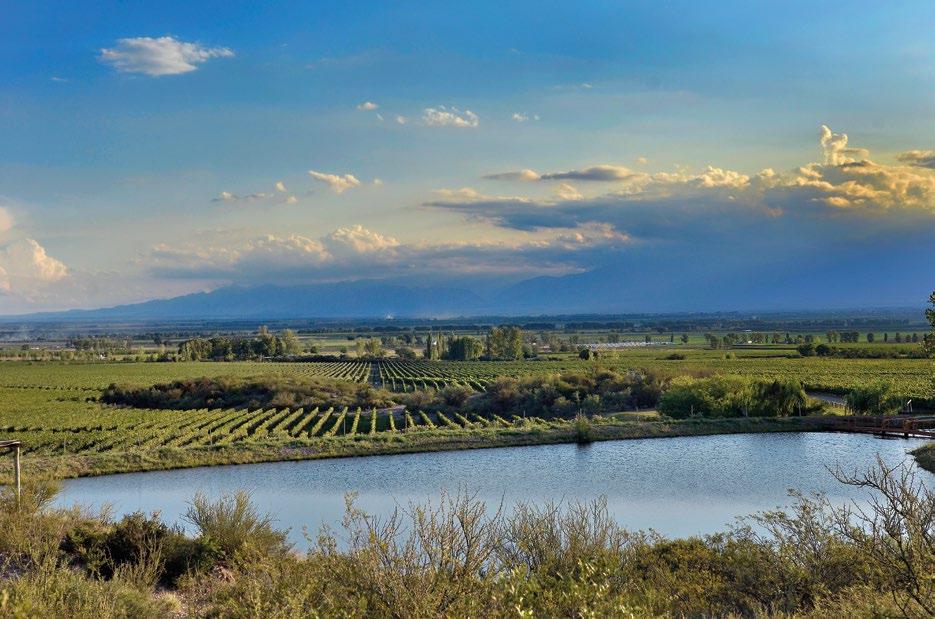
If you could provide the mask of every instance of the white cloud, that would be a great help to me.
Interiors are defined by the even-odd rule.
[[[358,187],[362,184],[353,174],[338,175],[319,172],[311,169],[308,173],[312,178],[329,186],[332,191],[337,194],[341,194],[346,190],[351,188]]]
[[[822,127],[820,141],[827,162],[807,164],[782,173],[769,168],[752,175],[710,165],[697,174],[681,168],[673,172],[637,173],[618,166],[594,166],[563,172],[538,175],[540,179],[617,180],[623,182],[615,191],[595,198],[577,199],[569,188],[558,190],[553,200],[536,200],[525,198],[497,198],[464,191],[447,193],[425,205],[463,213],[472,220],[485,220],[506,228],[524,231],[597,222],[609,223],[629,231],[648,231],[653,236],[661,230],[688,229],[691,225],[717,225],[724,229],[735,229],[742,222],[807,218],[818,230],[818,221],[844,221],[858,229],[871,215],[882,230],[884,225],[914,229],[935,214],[935,169],[924,166],[929,156],[925,150],[899,156],[900,161],[914,165],[889,165],[874,163],[866,150],[848,145],[846,136]],[[487,177],[501,180],[536,179],[535,175],[512,172]],[[809,226],[797,220],[794,224],[803,239]]]
[[[509,172],[486,175],[483,178],[490,180],[521,181],[537,181],[541,179],[541,175],[535,171],[530,169],[524,169],[516,172]]]
[[[183,42],[169,35],[157,38],[147,37],[125,38],[119,39],[115,48],[102,48],[99,57],[100,62],[111,66],[120,72],[131,73],[140,73],[154,77],[187,73],[196,70],[197,66],[212,58],[231,57],[235,55],[231,49],[224,47],[205,47],[197,43]]]
[[[378,187],[384,185],[384,181],[379,178],[375,178],[371,181],[373,185]]]
[[[422,119],[425,124],[431,126],[449,126],[463,128],[475,128],[479,126],[479,118],[476,114],[469,110],[462,111],[455,107],[447,108],[444,105],[437,108],[425,108]]]
[[[454,274],[563,274],[582,271],[590,256],[614,251],[631,243],[630,237],[608,224],[588,224],[517,235],[513,239],[496,241],[428,242],[404,243],[393,237],[356,225],[342,227],[318,239],[296,234],[285,236],[267,235],[251,239],[220,238],[214,242],[204,239],[188,246],[174,247],[163,244],[154,247],[146,261],[153,273],[160,277],[201,280],[283,282],[333,281],[338,278],[383,278],[427,274],[449,278]]]
[[[578,200],[583,198],[582,194],[573,186],[567,183],[562,183],[555,189],[555,195],[557,199],[569,201]]]
[[[0,287],[6,292],[28,297],[46,285],[58,282],[68,275],[68,270],[62,262],[48,255],[43,247],[34,239],[24,238],[0,247]]]
[[[869,153],[866,149],[849,147],[847,134],[842,133],[838,134],[833,133],[827,125],[821,125],[820,130],[820,144],[823,150],[825,160],[824,163],[830,165],[839,165],[853,162],[855,158],[864,159],[868,157]]]
[[[243,195],[234,194],[234,193],[226,191],[221,191],[217,197],[212,200],[214,202],[224,202],[231,203],[246,202],[246,203],[263,201],[272,197],[272,194],[263,192],[254,193]]]
[[[526,114],[516,112],[518,113],[513,113],[511,117],[513,121],[521,123],[525,122],[529,120],[529,116]]]
[[[373,102],[369,101],[365,101],[357,105],[358,110],[366,111],[370,111],[378,109],[379,105]]]
[[[397,115],[395,118],[395,122],[398,124],[403,125],[407,123],[407,119],[406,117],[401,115]]]
[[[289,205],[297,203],[297,198],[293,195],[282,195],[288,194],[288,190],[283,181],[276,181],[274,185],[275,191],[269,192],[257,192],[241,195],[228,191],[222,191],[211,202],[222,202],[231,204],[240,203],[248,203],[285,204]]]
[[[372,254],[400,246],[399,241],[393,237],[382,235],[358,225],[343,227],[337,229],[323,239],[323,243],[333,257],[338,258],[364,254]]]
[[[648,159],[644,156],[640,156],[636,157],[635,162],[639,165],[644,165],[648,163]]]
[[[641,175],[625,167],[605,164],[593,166],[561,172],[538,173],[530,169],[524,169],[517,172],[508,172],[486,175],[484,179],[496,180],[519,181],[554,180],[601,181],[605,182],[631,180]]]

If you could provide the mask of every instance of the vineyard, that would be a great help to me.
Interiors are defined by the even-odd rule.
[[[108,363],[83,364],[0,362],[0,439],[23,439],[28,453],[81,455],[141,451],[157,449],[262,444],[317,444],[326,439],[358,439],[386,434],[395,435],[433,430],[458,431],[517,427],[552,427],[568,422],[496,417],[488,419],[466,414],[429,414],[416,410],[337,410],[326,406],[298,408],[268,407],[261,410],[200,409],[196,410],[154,410],[105,406],[98,401],[102,389],[113,382],[143,387],[185,378],[229,376],[242,377],[272,375],[296,378],[317,376],[356,382],[376,382],[395,392],[462,386],[479,391],[497,378],[550,374],[588,368],[590,363],[573,358],[557,361],[470,362],[384,361],[377,363],[350,361],[307,363]],[[643,368],[674,374],[703,371],[760,378],[795,377],[813,389],[842,392],[859,385],[881,380],[892,383],[900,394],[920,400],[934,397],[932,361],[921,359],[887,360],[796,358],[751,352],[750,356],[731,358],[715,352],[695,349],[683,359],[668,360],[664,351],[636,351],[617,358],[604,359],[600,363],[616,369]]]

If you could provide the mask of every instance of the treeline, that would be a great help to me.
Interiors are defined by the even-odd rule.
[[[459,336],[429,333],[423,355],[424,359],[465,360],[515,360],[533,356],[531,348],[525,343],[523,330],[514,326],[491,327],[483,340],[470,336]]]
[[[112,384],[103,391],[100,400],[105,403],[137,408],[182,410],[228,408],[245,408],[249,409],[314,407],[319,406],[381,408],[395,404],[387,391],[375,389],[370,384],[314,377],[303,379],[270,376],[247,379],[228,377],[181,380],[149,387],[141,387]]]
[[[799,354],[806,357],[812,356],[846,358],[889,359],[908,358],[919,359],[929,357],[928,352],[921,346],[913,346],[881,345],[858,347],[840,347],[822,343],[820,344],[805,343],[796,347]]]
[[[297,355],[302,353],[303,349],[295,333],[287,329],[278,334],[273,334],[264,326],[255,335],[244,337],[218,336],[207,338],[198,337],[180,342],[178,349],[178,359],[184,361],[200,361],[204,360],[219,361],[252,360],[267,358]]]

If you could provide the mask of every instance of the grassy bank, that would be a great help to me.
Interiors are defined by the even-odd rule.
[[[164,448],[56,456],[28,455],[23,462],[24,476],[34,478],[66,478],[195,467],[297,460],[411,453],[582,442],[581,431],[573,424],[555,427],[531,424],[504,428],[481,428],[457,430],[420,430],[415,432],[375,434],[264,443],[259,442],[179,448]],[[668,420],[622,420],[618,418],[591,422],[585,440],[592,441],[745,433],[819,431],[828,429],[830,420],[822,417],[798,418],[747,418]]]
[[[919,466],[935,474],[935,442],[929,442],[911,452]]]

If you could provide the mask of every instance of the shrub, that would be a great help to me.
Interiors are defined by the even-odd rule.
[[[578,444],[586,444],[593,441],[593,427],[592,423],[588,417],[582,414],[575,416],[574,427]]]
[[[218,557],[218,552],[203,540],[193,540],[186,537],[180,529],[168,526],[159,519],[158,512],[148,515],[141,512],[136,512],[125,516],[115,524],[107,526],[95,521],[86,521],[67,533],[61,543],[61,549],[74,563],[83,567],[94,575],[109,579],[132,568],[140,578],[147,576],[138,569],[144,567],[151,572],[152,584],[174,585],[183,574],[194,572],[202,572],[214,564]]]
[[[279,556],[290,550],[286,540],[287,532],[274,529],[271,518],[269,514],[260,515],[245,491],[239,491],[231,495],[224,495],[215,502],[211,503],[203,493],[196,493],[184,518],[196,527],[202,540],[212,545],[226,561],[230,562],[240,558],[249,559],[258,556]]]
[[[659,401],[658,407],[659,413],[675,418],[686,418],[690,416],[733,417],[745,415],[749,412],[751,395],[749,381],[739,377],[720,376],[700,379],[688,377],[680,377],[673,379]]]

